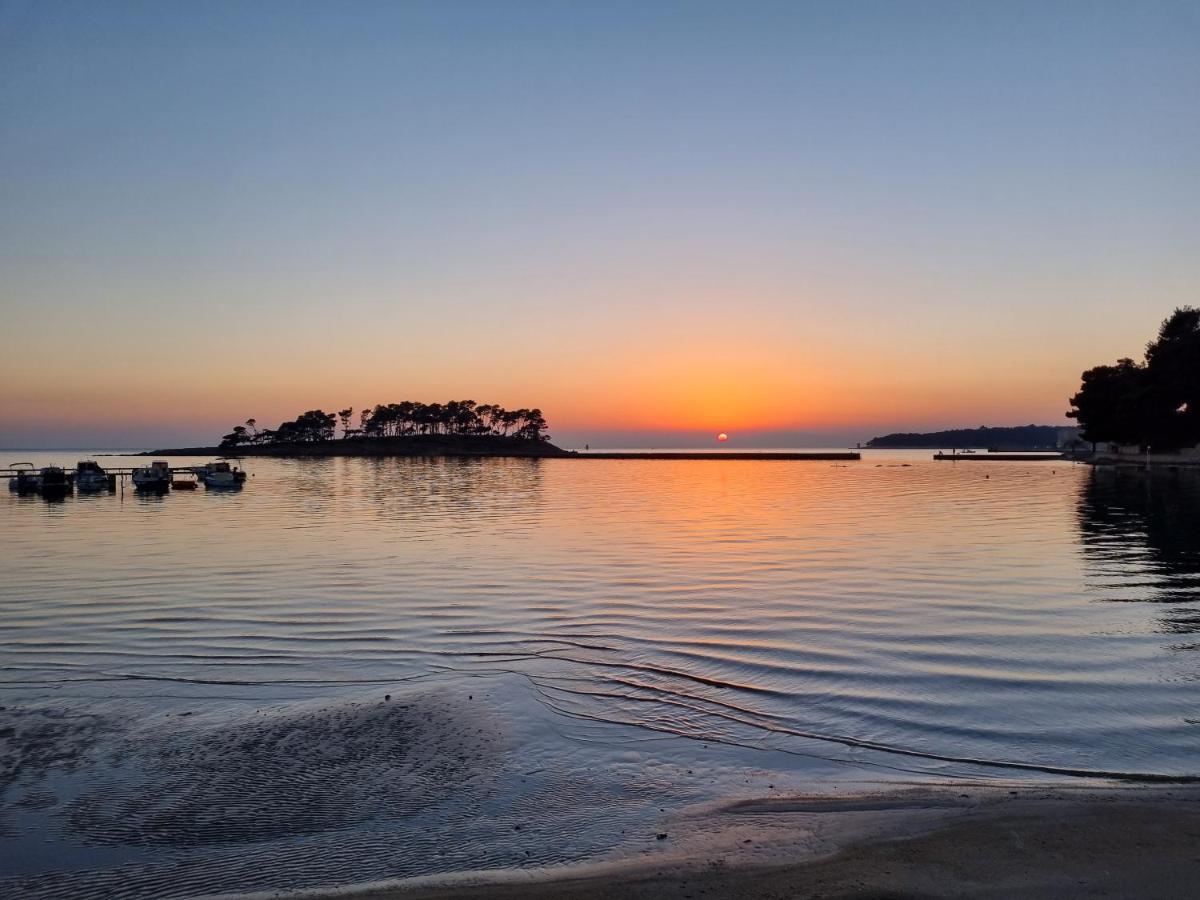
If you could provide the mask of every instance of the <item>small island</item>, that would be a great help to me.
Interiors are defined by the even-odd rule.
[[[262,456],[422,456],[552,457],[572,455],[550,442],[547,422],[539,408],[509,410],[495,404],[479,404],[471,399],[428,404],[412,401],[376,405],[360,410],[356,422],[353,407],[333,413],[312,409],[274,429],[260,428],[254,417],[232,428],[216,446],[157,449],[139,455],[176,456],[227,454]]]
[[[142,456],[205,456],[218,455],[295,457],[368,456],[546,457],[601,460],[859,460],[858,452],[715,452],[689,451],[599,452],[583,453],[565,450],[551,443],[545,417],[539,408],[508,410],[496,404],[479,404],[471,400],[428,404],[411,401],[376,405],[360,411],[355,425],[353,407],[330,413],[318,409],[310,410],[274,429],[259,428],[254,417],[232,428],[217,445],[159,449],[136,454]]]

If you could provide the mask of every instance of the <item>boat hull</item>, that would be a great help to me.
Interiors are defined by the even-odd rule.
[[[41,488],[41,480],[39,476],[35,475],[20,475],[9,478],[9,490],[22,494],[35,493]]]
[[[92,473],[77,473],[75,479],[75,486],[77,491],[82,492],[99,492],[109,490],[109,480],[107,475]]]
[[[56,499],[64,497],[72,491],[72,479],[70,475],[59,467],[46,467],[41,470],[38,490],[44,498]]]
[[[242,486],[242,482],[231,473],[210,473],[202,476],[202,480],[207,488],[221,489],[237,489]]]

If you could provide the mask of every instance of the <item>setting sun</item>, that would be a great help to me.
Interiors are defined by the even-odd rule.
[[[717,440],[720,442],[724,442],[728,440],[728,435],[723,432],[717,435]]]

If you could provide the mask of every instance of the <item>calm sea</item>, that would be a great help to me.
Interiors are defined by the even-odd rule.
[[[655,831],[674,815],[716,800],[895,780],[1133,778],[1200,775],[1200,474],[1182,471],[1099,470],[1058,462],[936,463],[924,452],[865,453],[862,462],[387,459],[249,460],[245,490],[73,496],[58,502],[0,492],[0,790],[0,895],[149,897],[334,884],[471,869],[540,866],[653,850]],[[72,464],[82,453],[24,453],[11,458]]]

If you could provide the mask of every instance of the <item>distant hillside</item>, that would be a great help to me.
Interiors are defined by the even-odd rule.
[[[1005,450],[1022,449],[1057,448],[1063,435],[1074,430],[1064,426],[1032,425],[1001,427],[982,427],[971,429],[957,429],[926,433],[895,433],[872,438],[865,446],[872,448],[946,449],[951,448],[993,448]]]

